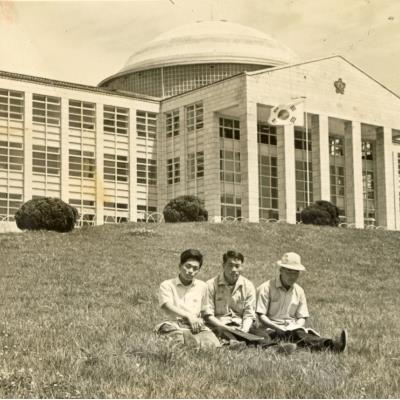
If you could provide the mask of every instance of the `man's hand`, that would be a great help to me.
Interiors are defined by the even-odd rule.
[[[204,322],[201,318],[195,317],[189,316],[191,317],[187,317],[188,322],[190,326],[192,333],[196,334],[199,333],[204,326]]]

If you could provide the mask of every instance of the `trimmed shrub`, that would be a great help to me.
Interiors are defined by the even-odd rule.
[[[328,201],[320,200],[319,200],[314,203],[318,206],[318,207],[326,211],[330,214],[331,218],[331,223],[330,225],[334,226],[338,226],[339,222],[340,222],[339,215],[339,210],[337,206]]]
[[[307,224],[321,225],[338,226],[340,221],[339,216],[339,211],[337,207],[333,204],[327,201],[319,200],[302,210],[300,216],[302,223]]]
[[[36,230],[50,230],[60,232],[70,232],[74,227],[79,215],[77,209],[58,198],[46,197],[41,198],[32,199],[22,205],[15,215],[15,220],[19,229]]]
[[[208,213],[204,206],[203,202],[197,197],[193,195],[184,195],[171,200],[165,207],[163,211],[164,218],[165,222],[190,222],[207,221],[208,217]]]

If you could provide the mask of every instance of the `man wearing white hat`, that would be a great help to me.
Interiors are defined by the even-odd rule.
[[[278,338],[282,340],[293,342],[301,347],[305,347],[315,350],[321,350],[328,349],[335,352],[344,352],[347,342],[347,332],[343,330],[339,338],[335,340],[321,337],[312,329],[304,327],[306,320],[309,316],[306,299],[304,291],[296,282],[299,277],[301,271],[306,271],[305,267],[301,263],[301,258],[297,253],[289,252],[284,254],[281,260],[277,261],[279,268],[279,275],[274,279],[267,281],[257,288],[257,294],[256,313],[261,324],[267,331],[273,339]]]

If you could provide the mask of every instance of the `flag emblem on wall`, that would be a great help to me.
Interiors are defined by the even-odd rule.
[[[270,116],[267,122],[271,125],[298,125],[302,126],[304,123],[304,101],[302,101],[293,103],[283,104],[277,106],[271,109]]]

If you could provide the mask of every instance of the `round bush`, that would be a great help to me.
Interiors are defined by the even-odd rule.
[[[22,205],[15,215],[15,220],[19,229],[36,230],[50,230],[60,232],[70,232],[74,227],[79,215],[77,209],[58,198],[44,197],[42,198],[32,199]]]
[[[329,213],[331,217],[331,221],[330,225],[334,226],[338,226],[338,225],[340,221],[339,214],[339,210],[337,206],[332,203],[328,201],[323,200],[319,200],[315,202],[315,205]]]
[[[337,207],[333,204],[327,201],[319,200],[302,210],[300,215],[301,221],[305,224],[323,225],[336,226],[339,224],[339,211]]]
[[[208,213],[204,206],[202,201],[197,197],[193,195],[184,195],[171,200],[165,207],[163,211],[164,218],[165,222],[190,222],[207,221],[208,217]]]
[[[301,211],[301,220],[303,224],[326,225],[330,225],[331,223],[331,218],[330,214],[326,211],[320,208],[312,206],[309,206]]]

